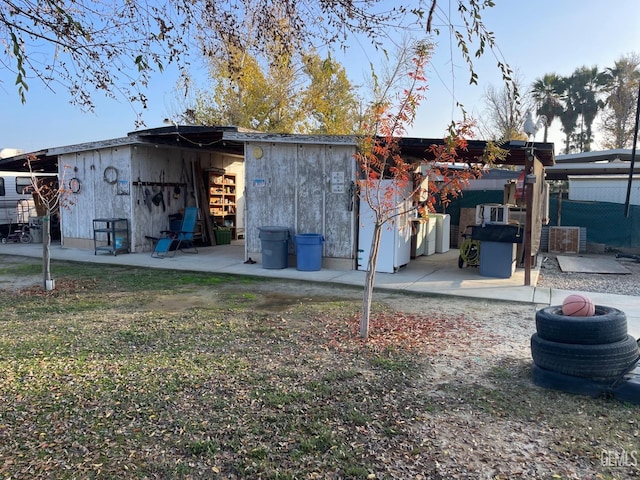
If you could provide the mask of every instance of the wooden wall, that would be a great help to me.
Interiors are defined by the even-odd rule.
[[[323,256],[353,262],[355,235],[354,230],[355,224],[350,185],[354,178],[355,163],[353,157],[356,148],[351,145],[341,145],[282,143],[249,143],[245,147],[246,191],[246,248],[249,255],[257,256],[261,250],[260,227],[277,226],[289,228],[292,238],[298,233],[316,233],[325,237]],[[289,253],[295,254],[294,244],[289,242]]]
[[[154,243],[148,237],[160,237],[161,231],[169,229],[169,216],[180,212],[184,207],[195,204],[194,189],[183,177],[183,168],[187,169],[190,179],[192,174],[192,164],[198,160],[197,154],[192,151],[143,145],[126,145],[115,147],[101,147],[97,144],[95,149],[61,155],[59,164],[66,181],[73,176],[81,181],[81,190],[76,194],[71,194],[69,198],[73,203],[69,209],[61,211],[61,231],[63,244],[70,247],[93,249],[93,218],[125,218],[129,221],[130,235],[130,248],[132,252],[151,251]],[[117,180],[113,183],[104,178],[107,169],[112,173],[117,171]],[[163,202],[157,205],[149,200],[157,193],[162,193]],[[181,184],[179,195],[174,190],[175,184]]]

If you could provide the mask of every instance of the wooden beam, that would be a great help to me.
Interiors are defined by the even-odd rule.
[[[199,161],[198,161],[194,172],[197,191],[200,201],[200,211],[201,211],[204,228],[204,234],[207,239],[209,245],[216,245],[214,232],[209,211],[209,201],[208,188],[203,179],[201,166]]]
[[[532,239],[533,205],[533,184],[529,175],[533,175],[533,163],[534,161],[533,150],[525,153],[525,177],[524,181],[525,193],[525,206],[526,210],[524,248],[524,285],[528,286],[531,285],[531,265]]]

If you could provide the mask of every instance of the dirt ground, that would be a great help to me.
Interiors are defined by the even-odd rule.
[[[591,415],[591,399],[545,392],[530,382],[530,337],[535,331],[535,306],[530,304],[447,297],[435,297],[377,292],[374,300],[396,311],[413,314],[443,313],[463,319],[467,340],[453,343],[442,342],[437,353],[431,357],[418,385],[413,385],[406,395],[422,391],[425,396],[425,416],[416,419],[414,429],[416,445],[428,445],[429,456],[436,459],[437,476],[414,478],[567,478],[636,478],[639,472],[635,466],[627,470],[616,470],[603,476],[598,454],[616,449],[616,443],[600,443],[590,451],[572,452],[567,437],[571,435],[574,410],[585,415],[587,424]],[[317,302],[323,299],[361,299],[362,292],[355,288],[283,281],[273,281],[251,286],[252,290],[263,295],[264,301],[260,308],[285,313],[290,305],[302,302]],[[156,298],[153,309],[178,311],[196,307],[211,307],[217,300],[208,288],[198,291]],[[38,275],[11,278],[0,271],[0,290],[11,291],[38,284],[43,280]],[[558,401],[548,419],[543,398]],[[33,260],[16,257],[7,260],[18,263]],[[604,403],[595,405],[606,412],[609,407]],[[557,420],[559,414],[566,414],[566,425],[564,419]]]

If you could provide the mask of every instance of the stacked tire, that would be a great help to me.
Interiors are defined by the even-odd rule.
[[[550,306],[536,312],[536,333],[531,336],[531,352],[534,364],[544,371],[596,382],[612,382],[618,379],[638,361],[639,353],[638,342],[628,334],[626,315],[616,308],[595,305],[595,315],[584,317],[563,315],[561,306]]]

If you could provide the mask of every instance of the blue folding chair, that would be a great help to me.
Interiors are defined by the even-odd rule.
[[[162,231],[163,237],[158,239],[152,257],[157,258],[173,257],[177,250],[187,253],[198,253],[194,240],[198,211],[198,207],[186,207],[182,223],[179,231]]]

